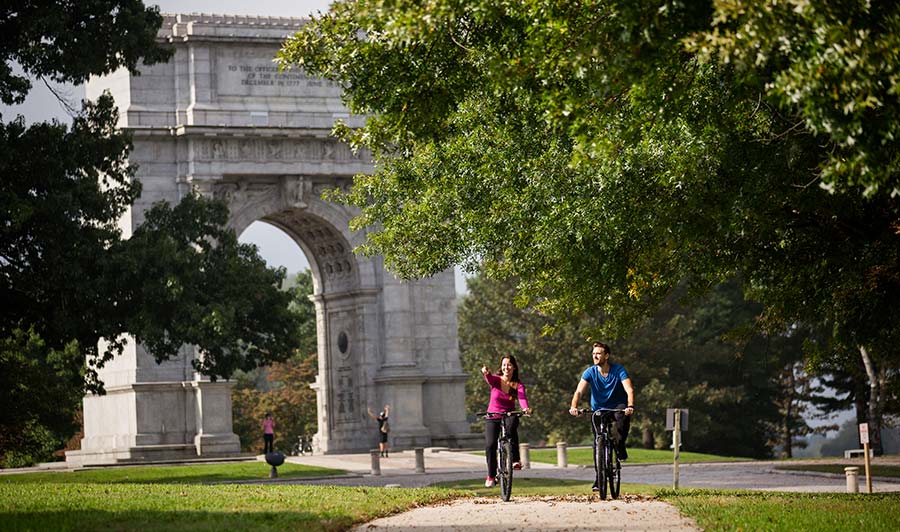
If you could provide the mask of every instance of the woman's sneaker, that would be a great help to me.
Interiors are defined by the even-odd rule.
[[[516,470],[520,470],[522,469],[522,465],[521,462],[515,462],[513,465],[513,469]]]
[[[485,483],[485,487],[487,488],[491,488],[495,485],[495,481],[493,477],[486,477]]]

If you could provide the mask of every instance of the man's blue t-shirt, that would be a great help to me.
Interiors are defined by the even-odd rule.
[[[583,372],[582,379],[590,383],[591,393],[591,406],[594,411],[603,408],[614,408],[621,404],[627,404],[627,394],[621,382],[629,377],[624,367],[618,364],[610,364],[610,369],[608,375],[604,378],[601,374],[599,366],[595,365],[588,368]]]

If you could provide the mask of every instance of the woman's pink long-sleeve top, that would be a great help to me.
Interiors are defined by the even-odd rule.
[[[484,376],[486,381],[491,387],[491,393],[488,411],[493,412],[507,412],[516,410],[515,405],[515,399],[509,394],[502,392],[501,377],[487,372]],[[524,385],[520,382],[517,387],[518,401],[522,410],[529,408]]]

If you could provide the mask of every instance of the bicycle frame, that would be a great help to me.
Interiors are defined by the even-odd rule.
[[[509,502],[511,495],[513,471],[512,460],[512,442],[508,434],[506,418],[515,417],[520,417],[527,414],[522,411],[512,411],[510,412],[481,412],[476,415],[489,419],[500,419],[500,433],[498,437],[497,454],[497,476],[500,486],[502,499]]]
[[[594,448],[594,457],[597,488],[601,499],[605,501],[608,487],[610,495],[614,500],[620,495],[621,472],[621,466],[614,443],[615,438],[611,429],[615,421],[613,417],[616,412],[624,412],[624,409],[600,409],[593,411],[581,408],[580,413],[591,413],[591,422],[593,426],[595,435]]]

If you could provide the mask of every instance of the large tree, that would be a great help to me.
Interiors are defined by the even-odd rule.
[[[384,254],[387,266],[406,277],[429,275],[456,263],[472,268],[481,262],[489,275],[519,278],[519,300],[555,315],[606,315],[608,333],[625,333],[681,285],[697,293],[739,273],[749,297],[764,304],[760,326],[774,333],[803,322],[829,328],[838,341],[870,355],[871,378],[888,382],[898,366],[897,336],[900,326],[900,210],[897,119],[900,102],[894,83],[900,6],[862,2],[813,1],[785,7],[754,2],[634,2],[537,0],[533,2],[363,0],[334,3],[330,12],[302,29],[282,50],[281,61],[342,83],[350,110],[371,116],[362,129],[336,128],[353,145],[371,148],[377,161],[375,174],[358,177],[346,200],[363,209],[354,227],[372,227],[364,251]],[[885,394],[873,391],[869,403]]]
[[[86,391],[103,392],[97,369],[122,350],[128,334],[148,346],[158,362],[181,353],[185,344],[197,347],[196,370],[215,378],[289,357],[296,346],[297,315],[288,312],[291,296],[278,290],[285,272],[268,269],[253,246],[239,244],[233,231],[226,230],[227,207],[191,195],[178,205],[155,204],[130,239],[124,241],[117,222],[141,193],[134,166],[129,165],[130,135],[116,129],[118,114],[107,94],[95,102],[86,102],[70,128],[58,123],[26,124],[22,118],[0,123],[0,301],[0,391],[0,462],[19,464],[41,458],[71,435],[80,396]],[[27,78],[13,74],[12,61],[18,62],[27,75],[74,83],[124,67],[134,70],[141,61],[150,64],[167,58],[169,53],[157,46],[156,33],[162,20],[157,10],[132,0],[83,2],[5,2],[0,10],[0,99],[5,103],[21,102],[31,85]]]

